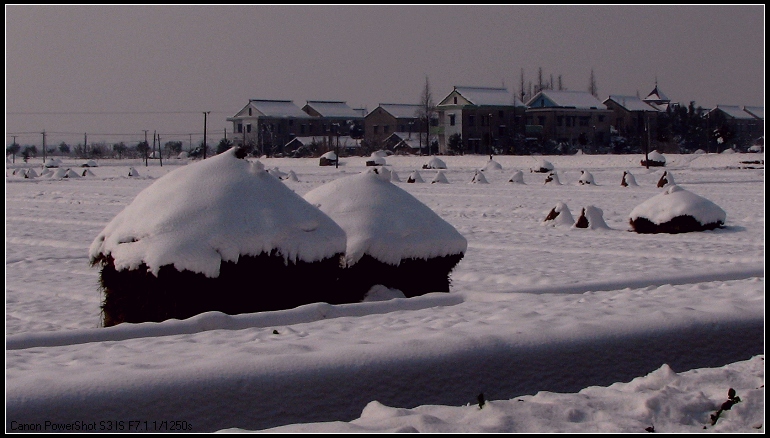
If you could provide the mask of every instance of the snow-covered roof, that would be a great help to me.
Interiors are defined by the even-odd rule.
[[[611,95],[603,102],[605,103],[609,100],[611,100],[622,107],[629,111],[660,111],[660,109],[656,106],[643,101],[643,100],[636,96]]]
[[[684,189],[677,185],[670,185],[663,192],[651,198],[634,208],[629,216],[632,221],[642,217],[656,224],[665,223],[678,216],[689,215],[703,225],[720,222],[724,225],[726,218],[726,212],[721,208],[709,200]]]
[[[542,90],[527,103],[528,108],[554,107],[558,107],[582,109],[595,109],[606,110],[607,108],[603,103],[590,93],[586,91],[548,90]]]
[[[482,87],[462,86],[455,86],[454,90],[473,105],[482,106],[525,106],[517,96],[505,88]]]
[[[287,100],[272,100],[250,99],[249,104],[259,111],[263,115],[267,117],[290,118],[311,118],[308,114],[303,111],[291,101]]]
[[[362,117],[360,111],[355,110],[342,101],[307,101],[307,102],[304,108],[311,108],[317,112],[323,117],[344,118],[349,118],[353,119]]]
[[[764,107],[752,106],[744,106],[744,110],[754,116],[762,120],[764,120]]]
[[[370,169],[362,173],[337,179],[312,190],[305,195],[305,199],[335,220],[345,231],[347,238],[346,260],[348,265],[353,265],[366,254],[384,263],[398,265],[404,259],[426,259],[464,253],[467,248],[467,240],[451,225],[412,195],[391,182],[388,174],[384,175],[374,169]]]
[[[417,113],[420,111],[421,107],[420,105],[412,104],[402,104],[384,103],[380,103],[378,106],[391,115],[396,118],[413,118],[417,117]]]
[[[670,100],[666,95],[659,91],[657,84],[654,89],[649,93],[647,97],[645,97],[644,101],[653,101],[666,102],[670,102]]]
[[[113,257],[116,270],[137,269],[144,262],[156,276],[161,266],[172,265],[179,271],[187,270],[216,278],[222,261],[237,262],[241,255],[257,255],[275,250],[287,260],[313,262],[344,253],[346,235],[336,223],[278,180],[267,173],[261,163],[237,158],[233,147],[224,153],[171,171],[140,192],[99,234],[90,246],[89,254],[92,262],[102,255]]]
[[[753,115],[743,110],[740,106],[734,105],[717,105],[717,107],[712,111],[716,110],[720,110],[724,113],[730,117],[737,119],[742,119],[751,120],[756,118]]]

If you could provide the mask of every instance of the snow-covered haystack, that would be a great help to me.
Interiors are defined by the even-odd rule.
[[[443,170],[438,170],[436,174],[431,182],[432,184],[435,183],[448,184],[449,182],[444,173]]]
[[[386,165],[385,154],[382,150],[377,152],[373,152],[370,157],[366,162],[366,166],[382,166]]]
[[[391,181],[394,182],[401,182],[401,180],[395,170],[391,170]]]
[[[707,152],[702,149],[698,149],[694,151],[693,154],[707,154],[705,153]]]
[[[422,168],[425,169],[446,169],[447,167],[444,161],[436,157],[432,157],[429,161],[429,162],[423,165]]]
[[[321,156],[319,160],[319,165],[322,166],[327,166],[336,165],[338,158],[336,154],[332,151],[329,151]]]
[[[475,171],[474,175],[470,183],[475,184],[488,184],[488,182],[486,178],[482,172],[477,170],[478,171]]]
[[[395,185],[375,168],[356,175],[347,176],[325,184],[312,190],[305,195],[305,199],[335,220],[347,234],[347,248],[345,252],[345,268],[342,273],[340,289],[360,298],[375,285],[379,284],[402,291],[407,298],[432,292],[449,292],[451,272],[464,255],[467,248],[467,241],[456,229],[408,192]]]
[[[554,227],[559,226],[566,226],[570,227],[574,225],[575,221],[569,209],[566,204],[562,202],[558,202],[555,207],[551,209],[542,223],[542,225],[546,225]]]
[[[43,164],[43,167],[48,168],[58,168],[62,163],[61,159],[55,158],[48,161]]]
[[[50,169],[48,168],[44,168],[40,175],[41,177],[45,177],[49,178],[53,176],[54,172]]]
[[[85,163],[80,167],[98,167],[98,164],[93,160],[89,160]]]
[[[501,171],[503,168],[501,164],[490,158],[490,159],[486,164],[486,165],[480,170],[485,172],[492,171]]]
[[[31,179],[31,178],[35,178],[39,176],[35,170],[31,168],[27,169],[23,172],[23,174],[24,178]]]
[[[81,176],[86,177],[92,177],[96,175],[89,169],[84,169],[81,175]]]
[[[673,175],[668,171],[664,171],[657,183],[657,188],[664,188],[664,187],[676,184],[674,181]]]
[[[581,175],[578,181],[579,185],[596,185],[593,175],[589,172],[584,170],[581,170]]]
[[[221,154],[169,172],[145,189],[104,228],[91,245],[89,253],[91,265],[101,266],[100,281],[104,297],[102,305],[104,327],[126,322],[161,321],[172,318],[183,319],[208,311],[218,311],[230,314],[286,309],[314,302],[348,303],[335,287],[346,244],[345,233],[334,221],[265,171],[261,163],[247,161],[237,148],[233,148]]]
[[[187,159],[188,157],[188,152],[184,151],[181,151],[176,158],[179,159]]]
[[[56,170],[52,176],[54,178],[78,178],[81,176],[69,168],[61,168],[61,167]]]
[[[624,171],[621,182],[621,186],[625,187],[634,186],[638,186],[634,176],[628,171]]]
[[[665,166],[666,160],[664,156],[660,153],[655,150],[647,154],[647,159],[641,159],[641,166]]]
[[[557,172],[550,172],[547,176],[545,180],[544,185],[549,185],[547,184],[556,185],[561,185]]]
[[[629,221],[634,231],[638,233],[679,233],[709,230],[722,227],[726,219],[726,212],[711,201],[684,189],[677,185],[671,185],[661,193],[651,198],[634,208],[630,215]]]
[[[294,182],[299,182],[299,180],[296,174],[293,170],[290,170],[286,179],[287,179]]]
[[[131,177],[138,177],[139,175],[138,171],[133,167],[130,167],[129,169],[128,176]]]
[[[554,167],[552,163],[543,159],[539,159],[537,164],[534,167],[530,168],[530,172],[541,173],[546,173],[550,172],[554,170]]]
[[[580,216],[574,224],[574,228],[603,229],[609,229],[609,227],[603,219],[603,211],[597,207],[589,205],[581,210]]]
[[[525,184],[523,176],[523,172],[520,170],[516,170],[509,179],[508,181],[509,183],[520,184]]]
[[[735,150],[731,148],[728,148],[721,152],[721,154],[733,154],[737,152]]]
[[[424,181],[421,176],[419,172],[420,171],[415,170],[407,179],[407,183],[423,183]]]

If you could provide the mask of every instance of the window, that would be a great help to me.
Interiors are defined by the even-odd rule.
[[[560,127],[564,125],[564,117],[562,116],[558,116],[556,117],[557,121],[557,126],[561,126]]]
[[[401,132],[405,132],[405,125],[401,124],[402,125],[398,125],[398,131]]]
[[[252,125],[251,124],[247,124],[246,127],[246,131],[247,133],[251,133],[252,127]]]
[[[373,128],[373,132],[374,134],[378,134],[379,132],[379,127],[378,125],[374,125]]]
[[[582,126],[588,126],[589,124],[590,117],[586,116],[583,116],[579,117],[579,125]]]
[[[475,127],[475,115],[471,114],[469,115],[468,116],[468,122],[469,126],[474,127]]]
[[[456,118],[455,114],[450,114],[449,117],[449,125],[451,126],[455,126],[456,124]]]
[[[248,115],[251,116],[252,116],[252,108],[249,108],[248,111]]]
[[[545,124],[545,117],[543,116],[538,116],[538,119],[539,125],[544,126]]]
[[[304,135],[306,131],[306,126],[307,125],[303,124],[300,127],[300,131],[301,135]]]
[[[237,126],[237,131],[238,133],[242,133],[243,131],[243,124],[241,123],[240,122]]]
[[[454,104],[457,104],[458,102],[457,98],[458,97],[454,96],[453,101]]]

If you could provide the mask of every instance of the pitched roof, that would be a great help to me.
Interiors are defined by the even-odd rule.
[[[311,117],[292,102],[294,101],[284,100],[272,100],[250,99],[248,103],[265,116],[271,117],[292,118],[308,118]]]
[[[514,93],[510,92],[505,88],[481,87],[459,86],[455,86],[454,90],[473,105],[482,106],[524,106],[520,99],[517,98]]]
[[[421,106],[416,104],[404,104],[384,103],[380,103],[378,106],[391,115],[396,118],[413,118],[417,117],[416,115],[421,108]]]
[[[629,111],[659,111],[661,110],[653,105],[646,102],[636,96],[611,95],[603,102],[605,103],[609,100],[611,100],[619,105]]]
[[[557,107],[583,109],[593,109],[606,110],[607,108],[603,103],[590,93],[586,91],[547,90],[542,90],[532,98],[526,105],[531,108],[552,107]]]
[[[343,101],[308,101],[305,107],[309,107],[317,112],[323,117],[350,118],[358,118],[362,117],[359,111],[353,109]]]
[[[647,101],[651,101],[670,102],[670,100],[666,95],[659,91],[657,84],[656,84],[655,88],[652,90],[644,100]]]
[[[727,115],[733,118],[738,119],[756,119],[753,115],[745,111],[738,106],[728,105],[717,105],[716,109],[720,110]]]
[[[759,119],[764,120],[764,107],[763,107],[744,106],[744,110]]]

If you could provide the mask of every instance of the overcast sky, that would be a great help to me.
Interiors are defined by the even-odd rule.
[[[224,129],[232,136],[232,124],[226,121],[252,98],[293,100],[300,108],[309,100],[340,100],[371,111],[380,103],[418,103],[427,76],[436,103],[451,92],[453,85],[502,86],[518,91],[522,68],[526,83],[536,83],[539,67],[547,81],[560,75],[566,89],[586,91],[593,68],[601,101],[611,94],[648,95],[657,79],[660,89],[673,101],[711,107],[718,105],[764,106],[764,5],[722,6],[353,6],[260,6],[70,6],[6,5],[6,145],[17,135],[19,144],[40,143],[42,130],[49,132],[47,142],[81,143],[86,132],[90,143],[110,134],[129,143],[142,139],[145,130],[161,132],[163,142],[172,139],[200,142],[207,110],[209,138],[220,139]]]

